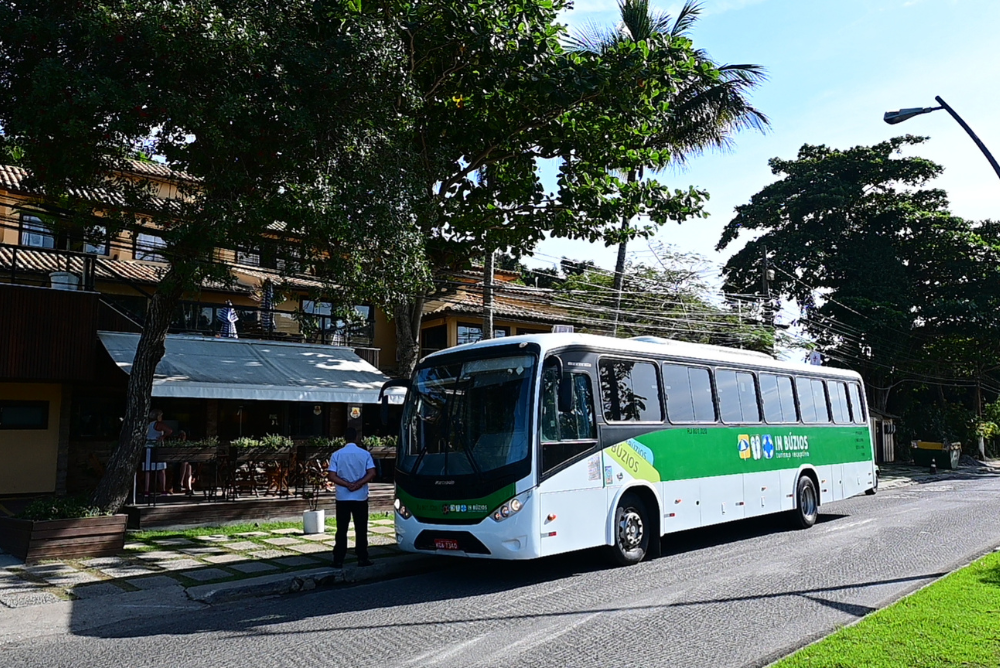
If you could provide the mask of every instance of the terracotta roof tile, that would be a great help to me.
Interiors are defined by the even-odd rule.
[[[127,202],[121,194],[110,189],[100,188],[72,188],[67,192],[74,197],[96,204],[117,208],[127,208]],[[8,165],[0,165],[0,188],[23,194],[38,196],[44,196],[42,191],[28,188],[25,182],[28,176],[28,172],[22,168]],[[151,211],[170,214],[178,211],[179,201],[160,198],[150,198],[149,203]]]

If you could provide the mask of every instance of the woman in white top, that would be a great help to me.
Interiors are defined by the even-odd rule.
[[[147,427],[145,462],[143,468],[145,472],[145,494],[150,495],[150,471],[157,471],[158,485],[157,490],[162,494],[166,488],[166,462],[152,462],[152,452],[154,447],[172,434],[172,430],[163,421],[163,413],[160,409],[150,414],[151,421]]]

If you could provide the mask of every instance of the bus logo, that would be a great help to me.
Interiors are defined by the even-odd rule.
[[[740,434],[738,437],[738,447],[740,459],[750,459],[752,456],[750,445],[750,437],[746,434]]]
[[[759,460],[762,456],[762,444],[760,435],[755,435],[750,438],[752,456],[754,460]]]
[[[771,435],[767,434],[762,437],[763,441],[763,455],[765,459],[770,459],[774,457],[775,449],[774,443]]]

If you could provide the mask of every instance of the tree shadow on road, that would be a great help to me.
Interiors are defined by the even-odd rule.
[[[637,571],[633,568],[611,568],[603,550],[593,549],[525,562],[498,561],[440,557],[439,569],[416,576],[267,599],[255,599],[205,608],[189,608],[176,614],[144,617],[138,609],[135,618],[123,623],[96,625],[92,621],[71,624],[72,634],[103,638],[137,638],[164,634],[185,635],[219,632],[253,635],[273,633],[271,626],[322,617],[324,630],[339,630],[462,623],[494,620],[490,615],[452,619],[446,606],[435,613],[433,621],[407,621],[406,613],[394,614],[405,607],[479,597],[503,596],[505,602],[557,596],[575,578],[599,571],[604,585],[624,592],[634,588]],[[784,517],[766,517],[672,534],[664,540],[664,555],[676,555],[792,530]],[[929,574],[911,577],[845,584],[839,586],[700,600],[692,600],[627,607],[633,611],[675,608],[791,596],[804,597],[861,616],[871,610],[827,600],[817,594],[885,585],[923,581],[941,574]],[[567,606],[567,611],[530,614],[530,607],[519,616],[555,617],[620,611],[626,609],[609,606],[580,611]],[[110,599],[76,602],[80,606],[117,605]],[[365,624],[359,625],[355,615],[337,622],[337,614],[364,613]],[[824,512],[819,522],[832,522],[847,516]],[[313,631],[290,631],[290,633],[309,633]]]

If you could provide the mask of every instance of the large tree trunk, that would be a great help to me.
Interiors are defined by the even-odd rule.
[[[145,445],[151,399],[151,393],[155,370],[165,351],[165,338],[174,312],[183,290],[181,282],[172,268],[155,291],[149,303],[143,328],[137,347],[128,382],[125,414],[120,434],[118,447],[113,452],[93,498],[94,505],[106,512],[117,512],[124,504],[132,488],[134,474],[141,459]]]
[[[483,277],[483,311],[484,315],[483,320],[482,339],[487,340],[493,338],[494,331],[493,290],[493,286],[495,259],[495,253],[491,248],[487,250],[485,257]]]
[[[396,329],[398,362],[397,372],[400,377],[407,378],[411,376],[420,356],[420,348],[419,337],[424,298],[420,297],[411,302],[395,306],[393,312]]]

